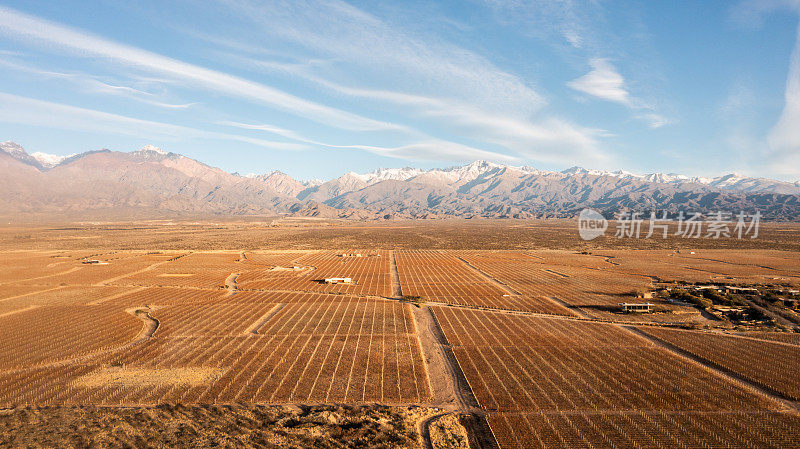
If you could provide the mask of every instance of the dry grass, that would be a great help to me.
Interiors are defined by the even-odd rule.
[[[67,447],[85,448],[96,447],[205,447],[238,448],[268,447],[273,448],[420,448],[417,423],[437,410],[422,407],[340,406],[296,407],[268,406],[215,406],[201,407],[161,406],[153,408],[122,408],[66,407],[10,410],[0,415],[0,446],[38,448]]]

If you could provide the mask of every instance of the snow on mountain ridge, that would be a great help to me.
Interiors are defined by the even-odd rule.
[[[61,156],[39,152],[28,154],[22,146],[12,141],[7,141],[0,143],[0,147],[3,151],[16,159],[33,166],[41,170],[48,170],[56,166],[65,160],[76,155]]]
[[[749,178],[736,173],[727,174],[712,178],[706,177],[691,177],[686,175],[675,173],[656,173],[636,174],[622,170],[618,170],[613,172],[595,169],[586,169],[582,167],[574,166],[559,173],[573,175],[609,176],[621,179],[635,179],[654,183],[673,184],[694,183],[707,185],[720,188],[726,188],[733,185],[742,180],[760,180],[765,178]]]
[[[72,157],[76,156],[78,154],[74,153],[66,156],[61,156],[39,152],[35,152],[30,154],[31,157],[35,159],[45,168],[49,169],[54,167],[58,165],[65,160]]]
[[[369,184],[386,180],[395,180],[404,181],[414,177],[424,172],[424,170],[410,167],[405,167],[403,168],[381,168],[369,173],[357,175],[363,180]]]
[[[0,149],[1,149],[8,154],[14,156],[21,156],[27,154],[25,150],[18,144],[12,141],[6,141],[0,143]]]
[[[146,152],[153,152],[157,153],[161,155],[165,155],[169,154],[160,148],[150,144],[148,144],[143,147],[135,152],[135,153]]]
[[[340,192],[357,190],[385,180],[429,182],[454,186],[470,182],[484,175],[490,176],[508,171],[512,173],[517,172],[527,175],[553,175],[557,172],[539,170],[529,166],[520,167],[498,164],[482,160],[478,160],[465,165],[443,168],[423,169],[410,167],[396,168],[380,168],[365,174],[350,172],[346,173],[336,180],[341,185],[335,189]],[[723,190],[736,190],[753,193],[762,192],[800,194],[800,181],[781,181],[764,178],[749,177],[736,173],[730,173],[715,177],[690,176],[674,173],[655,173],[637,174],[622,170],[608,171],[573,166],[559,173],[565,176],[590,175],[643,182],[678,185],[687,184],[700,184]],[[196,167],[189,163],[193,160],[177,154],[169,153],[153,145],[146,145],[140,149],[129,153],[137,161],[159,162],[179,169],[189,175],[200,176],[211,168],[202,164]],[[76,158],[92,152],[77,155],[61,156],[40,152],[28,154],[23,147],[12,141],[0,142],[0,149],[15,159],[44,171],[51,169],[63,163],[69,163]],[[275,184],[287,192],[318,187],[326,183],[320,180],[296,181],[281,172],[273,172],[265,175],[245,175],[246,178],[256,178],[264,180],[271,177]]]

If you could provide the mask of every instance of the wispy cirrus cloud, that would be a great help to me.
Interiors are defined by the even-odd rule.
[[[765,139],[754,143],[752,138],[748,140],[751,163],[761,166],[773,173],[785,175],[800,175],[800,105],[800,22],[798,22],[793,50],[790,56],[784,94],[784,106],[776,122],[768,131]],[[756,28],[761,27],[766,16],[777,11],[791,12],[800,18],[800,0],[750,0],[740,2],[731,9],[731,18],[737,23],[748,28]]]
[[[770,148],[770,159],[774,161],[772,169],[783,173],[800,174],[800,125],[800,77],[800,25],[798,25],[797,36],[794,49],[791,56],[785,91],[785,104],[780,117],[767,136],[767,142]]]
[[[237,41],[247,39],[256,43],[282,42],[297,48],[299,53],[309,60],[326,59],[332,62],[327,68],[329,78],[336,76],[341,84],[357,75],[362,87],[368,79],[371,89],[377,88],[373,80],[379,80],[383,86],[393,85],[393,90],[421,95],[455,99],[465,99],[486,109],[506,110],[525,116],[545,106],[547,101],[530,83],[513,74],[499,68],[484,56],[450,43],[437,36],[416,34],[342,1],[324,1],[310,0],[305,2],[279,1],[268,7],[257,1],[243,0],[218,0],[225,10],[252,24]]]
[[[254,101],[331,126],[354,130],[368,130],[407,129],[403,126],[364,117],[342,110],[303,99],[266,85],[214,70],[208,69],[134,47],[114,42],[91,34],[42,19],[8,8],[0,7],[0,32],[14,39],[69,51],[74,55],[84,57],[99,57],[139,70],[191,83],[197,87],[238,97],[250,101]]]
[[[538,161],[572,163],[578,159],[593,161],[605,158],[598,141],[603,132],[582,127],[547,113],[544,97],[514,76],[504,72],[476,54],[439,42],[421,41],[371,15],[339,2],[320,4],[313,2],[314,8],[279,8],[259,9],[251,2],[223,2],[259,25],[258,30],[248,37],[253,42],[274,35],[306,48],[305,58],[289,62],[250,56],[228,56],[229,60],[251,67],[301,78],[338,95],[367,100],[376,107],[393,112],[401,111],[412,120],[422,120],[426,125],[435,124],[440,130],[510,150],[523,157]],[[392,77],[379,72],[388,68],[403,75],[403,82],[393,82]],[[363,79],[390,80],[368,87],[364,86]],[[231,40],[210,36],[209,40],[222,44]],[[356,80],[347,74],[358,73]],[[339,22],[346,29],[338,30]],[[324,20],[326,27],[318,26]]]
[[[270,149],[294,151],[308,149],[308,145],[289,142],[274,141],[233,134],[215,132],[159,122],[139,119],[126,116],[51,102],[0,92],[0,122],[16,124],[40,126],[106,134],[114,134],[152,138],[173,139],[177,136],[192,138],[202,138],[219,140],[244,142]]]
[[[603,160],[607,157],[599,148],[597,137],[603,134],[603,130],[596,130],[580,127],[558,118],[552,117],[533,120],[486,110],[471,104],[455,100],[384,90],[356,88],[334,83],[295,66],[294,74],[301,76],[339,93],[355,97],[386,102],[410,108],[415,115],[436,120],[444,126],[449,127],[460,134],[502,146],[530,159],[547,162],[562,162],[580,159],[592,162]]]
[[[490,8],[496,19],[504,23],[525,23],[523,32],[532,35],[545,39],[554,34],[560,36],[563,41],[577,49],[596,46],[595,28],[598,22],[603,20],[602,8],[598,2],[577,2],[570,0],[537,1],[517,0],[482,0],[482,3]]]
[[[336,149],[355,149],[368,151],[378,155],[396,158],[424,161],[460,161],[466,159],[481,159],[495,161],[514,161],[518,158],[500,153],[488,151],[452,142],[435,139],[395,146],[381,146],[357,144],[353,145],[342,145],[328,143],[306,137],[294,131],[267,124],[257,124],[227,121],[220,124],[244,129],[262,131],[317,146]]]
[[[92,93],[102,93],[125,97],[136,101],[166,109],[185,109],[197,104],[196,102],[180,104],[171,103],[159,100],[156,94],[129,86],[115,84],[102,80],[98,77],[83,73],[73,72],[59,72],[41,69],[33,66],[0,58],[0,65],[12,71],[34,75],[42,79],[55,79],[66,80],[77,86],[84,91]]]

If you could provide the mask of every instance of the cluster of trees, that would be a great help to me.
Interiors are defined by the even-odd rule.
[[[735,295],[725,294],[713,289],[704,289],[697,293],[693,293],[683,289],[675,289],[670,292],[670,297],[674,299],[693,304],[704,310],[708,310],[714,305],[719,305],[733,307],[738,306],[744,308],[740,310],[732,310],[725,313],[725,317],[732,321],[764,321],[770,318],[759,309],[748,305],[747,301]]]

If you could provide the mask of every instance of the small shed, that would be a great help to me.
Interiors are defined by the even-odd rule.
[[[349,277],[335,277],[333,278],[326,278],[325,277],[324,282],[328,284],[351,284],[353,280]]]
[[[652,311],[653,304],[649,303],[618,303],[622,311],[628,313],[632,312],[643,313],[648,313]]]

